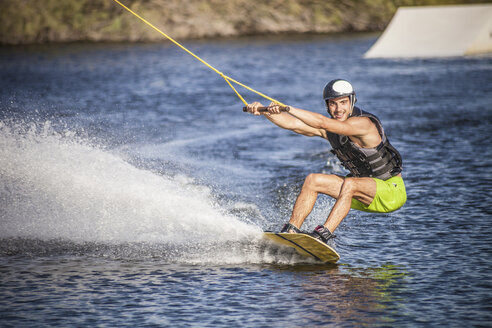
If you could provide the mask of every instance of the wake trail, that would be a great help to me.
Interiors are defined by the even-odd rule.
[[[262,230],[255,223],[247,223],[220,207],[208,187],[196,184],[192,178],[184,175],[166,176],[136,167],[125,160],[125,154],[115,153],[78,136],[75,131],[68,129],[58,133],[49,122],[24,122],[0,121],[0,255],[30,255],[35,256],[64,254],[98,256],[134,259],[157,258],[170,262],[191,263],[289,263],[303,260],[295,254],[275,246],[262,239]]]
[[[54,131],[49,122],[24,124],[0,122],[0,238],[24,238],[51,239],[60,238],[78,242],[180,242],[192,240],[218,240],[227,241],[250,237],[259,233],[259,228],[224,213],[215,203],[210,191],[207,187],[194,184],[192,179],[185,176],[167,177],[135,167],[125,161],[124,157],[80,139],[70,130],[60,133]]]

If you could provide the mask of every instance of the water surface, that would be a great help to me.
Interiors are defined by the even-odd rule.
[[[223,79],[171,44],[75,44],[0,48],[0,321],[3,326],[143,326],[250,327],[345,326],[364,325],[387,326],[488,326],[491,321],[491,220],[492,150],[490,145],[492,65],[491,57],[399,60],[363,60],[362,55],[375,40],[373,36],[357,35],[344,37],[254,38],[186,43],[189,48],[228,75],[283,102],[324,114],[321,95],[324,84],[335,77],[351,80],[357,91],[358,106],[379,116],[393,145],[402,152],[408,201],[400,211],[387,215],[351,212],[337,230],[336,247],[341,256],[340,264],[327,266],[311,262],[287,250],[268,244],[260,238],[262,230],[277,230],[286,222],[306,174],[313,172],[343,172],[324,140],[299,136],[277,128],[263,118],[243,114],[242,105]],[[304,227],[310,229],[324,221],[334,201],[322,195]],[[255,94],[239,89],[249,101],[260,100]]]

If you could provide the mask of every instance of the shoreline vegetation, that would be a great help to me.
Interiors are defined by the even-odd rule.
[[[119,0],[124,4],[173,38],[182,40],[260,35],[295,34],[323,34],[357,32],[376,32],[383,31],[399,6],[444,5],[482,3],[490,1],[416,0],[213,0]],[[92,42],[163,42],[165,38],[111,0],[0,0],[1,7],[0,16],[0,43],[13,45],[38,43],[87,41]]]

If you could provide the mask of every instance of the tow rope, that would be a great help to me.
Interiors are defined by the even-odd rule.
[[[112,0],[114,1],[129,12],[131,13],[142,21],[165,37],[170,41],[195,58],[209,68],[222,77],[233,90],[241,101],[246,105],[248,104],[238,91],[234,87],[231,83],[232,82],[271,101],[276,103],[282,106],[286,107],[288,106],[250,87],[239,82],[224,74],[218,70],[201,58],[189,50],[171,37],[142,17],[123,4],[118,0]]]

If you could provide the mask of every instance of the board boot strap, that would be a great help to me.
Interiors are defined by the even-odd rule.
[[[336,237],[331,231],[322,225],[318,225],[313,231],[310,235],[315,238],[320,240],[326,243],[331,239]]]
[[[280,233],[305,233],[295,226],[289,223],[286,223],[281,230]]]

